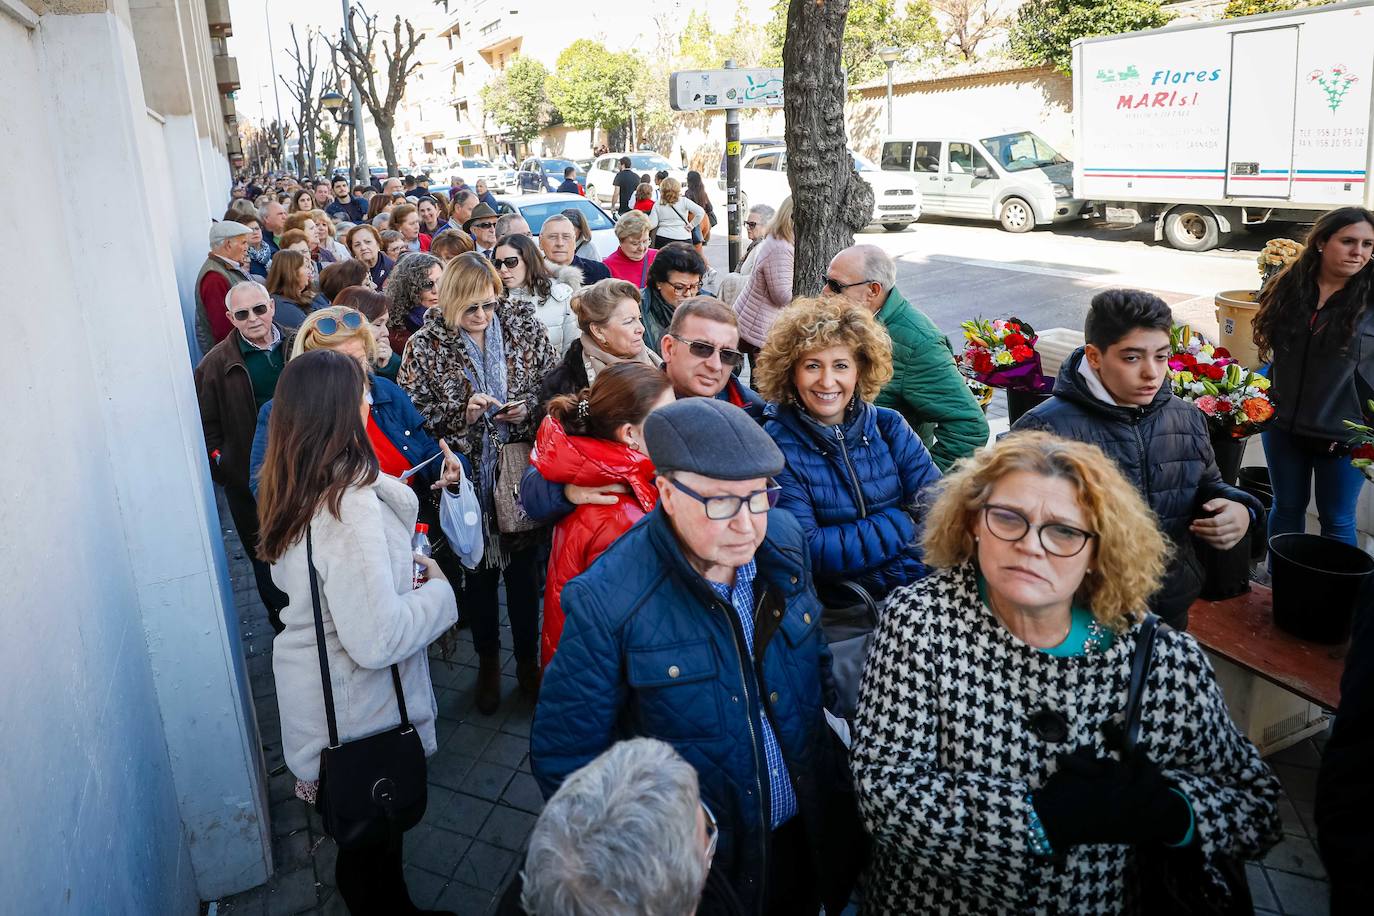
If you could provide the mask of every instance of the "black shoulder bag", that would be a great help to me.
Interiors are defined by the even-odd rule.
[[[1208,875],[1207,864],[1197,843],[1183,849],[1154,845],[1142,845],[1134,848],[1139,905],[1135,910],[1143,914],[1169,914],[1173,916],[1252,916],[1254,908],[1243,864],[1232,856],[1218,856],[1209,863],[1222,879],[1220,884]],[[1148,614],[1136,635],[1126,707],[1124,711],[1119,745],[1123,754],[1133,752],[1138,742],[1144,692],[1153,657],[1157,633],[1164,624],[1154,614]]]
[[[386,842],[391,832],[401,833],[417,825],[425,813],[427,802],[427,773],[424,749],[418,733],[409,721],[397,664],[390,668],[400,714],[400,724],[377,734],[344,743],[339,741],[325,641],[324,627],[310,530],[307,526],[307,556],[317,644],[330,744],[321,751],[316,806],[326,831],[342,849],[375,846]]]

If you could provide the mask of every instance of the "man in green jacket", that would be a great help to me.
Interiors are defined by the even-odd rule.
[[[926,315],[908,303],[896,287],[896,263],[881,249],[872,245],[856,245],[842,251],[831,260],[821,296],[841,296],[871,311],[892,337],[894,378],[879,394],[876,404],[898,410],[922,438],[940,470],[947,470],[955,461],[988,443],[989,430],[986,418],[955,365],[949,341]]]

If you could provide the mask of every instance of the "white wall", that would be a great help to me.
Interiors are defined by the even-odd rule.
[[[270,874],[270,846],[261,760],[205,461],[173,258],[175,230],[152,216],[166,211],[167,196],[151,190],[167,180],[170,160],[199,156],[146,113],[126,8],[110,13],[43,17],[32,32],[0,12],[0,161],[28,187],[99,187],[104,218],[70,221],[61,207],[35,210],[23,236],[62,242],[28,247],[7,282],[9,357],[0,363],[0,387],[8,406],[0,463],[8,472],[0,492],[0,568],[8,573],[0,611],[0,806],[10,838],[0,859],[0,896],[22,912],[195,913],[200,900],[256,885]],[[0,230],[0,240],[16,251],[22,239],[13,223]]]

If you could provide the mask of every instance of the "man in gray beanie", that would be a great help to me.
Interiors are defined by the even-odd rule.
[[[699,773],[702,800],[719,820],[720,840],[712,869],[724,875],[749,912],[814,915],[820,907],[826,857],[819,853],[825,832],[821,812],[838,780],[822,703],[832,692],[830,657],[820,629],[821,609],[811,583],[809,552],[797,520],[774,506],[778,492],[770,478],[783,468],[783,455],[745,410],[715,398],[695,397],[676,401],[649,414],[643,427],[649,455],[657,470],[658,506],[561,592],[566,621],[556,656],[545,673],[531,738],[531,767],[547,798],[567,776],[625,737],[653,737],[670,743]]]

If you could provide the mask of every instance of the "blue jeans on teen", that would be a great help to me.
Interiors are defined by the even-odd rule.
[[[1286,533],[1303,532],[1314,478],[1317,507],[1322,535],[1354,545],[1357,541],[1355,526],[1356,504],[1365,479],[1361,471],[1351,465],[1349,455],[1318,457],[1305,450],[1290,433],[1269,429],[1261,434],[1274,496],[1268,527],[1269,536]]]

